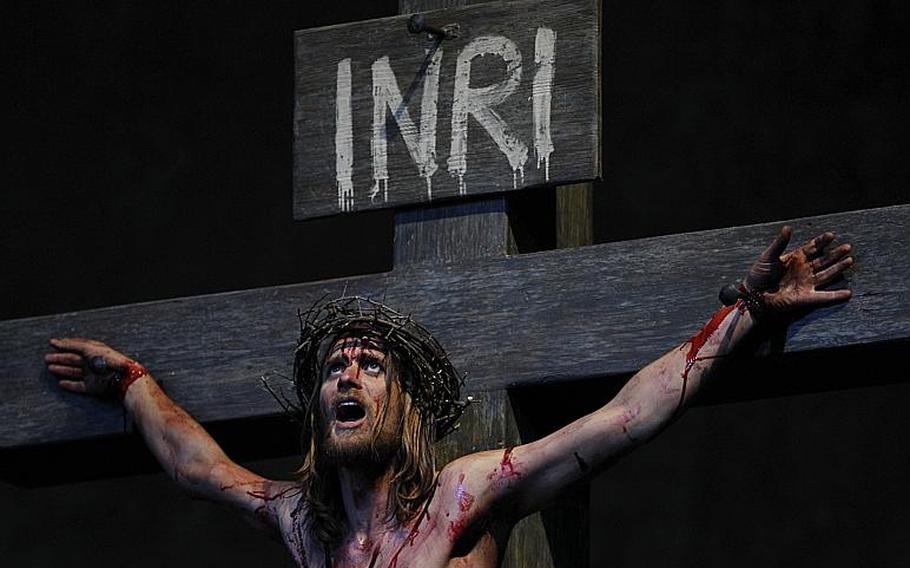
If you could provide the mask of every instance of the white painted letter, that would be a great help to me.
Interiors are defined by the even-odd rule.
[[[554,149],[550,131],[551,96],[555,64],[555,43],[556,35],[555,31],[547,28],[538,28],[535,41],[535,62],[539,65],[533,83],[533,98],[534,142],[538,170],[542,160],[545,166],[545,177],[549,182],[549,158]]]
[[[388,200],[387,135],[387,116],[386,107],[390,110],[410,154],[417,166],[419,175],[426,179],[428,199],[432,199],[431,178],[438,168],[435,160],[436,154],[436,133],[439,74],[442,50],[436,50],[426,68],[421,105],[421,124],[418,132],[409,114],[387,56],[381,57],[372,64],[373,96],[373,131],[371,149],[373,164],[373,186],[371,194],[371,202],[382,190],[384,202]]]
[[[459,179],[459,194],[466,194],[464,176],[467,170],[467,121],[469,113],[483,126],[501,151],[506,157],[513,172],[513,187],[517,187],[517,176],[521,175],[523,182],[523,169],[528,153],[527,146],[510,132],[505,122],[492,108],[501,103],[514,92],[521,80],[521,55],[515,43],[503,36],[481,36],[469,43],[460,53],[457,60],[453,100],[451,149],[448,161],[448,172]],[[470,88],[471,63],[474,58],[489,54],[499,55],[505,61],[507,77],[499,83],[477,88]]]
[[[338,192],[338,206],[340,211],[351,211],[353,207],[354,197],[352,177],[353,163],[353,140],[351,86],[351,58],[346,58],[339,62],[337,67],[335,120],[336,124],[335,142],[336,164],[336,177]]]

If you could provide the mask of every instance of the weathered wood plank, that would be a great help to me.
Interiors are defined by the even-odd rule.
[[[508,252],[512,241],[507,198],[500,196],[477,201],[429,207],[425,206],[396,213],[394,243],[394,265],[397,269],[414,263],[449,263],[489,257],[504,257]]]
[[[399,0],[399,14],[408,14],[423,11],[457,7],[468,5],[485,3],[486,0],[434,0],[430,1],[426,0]]]
[[[84,312],[0,322],[0,371],[4,392],[0,406],[0,448],[117,433],[122,428],[120,410],[112,405],[108,412],[98,412],[97,403],[57,391],[40,360],[48,337],[71,334],[99,337],[136,356],[154,371],[174,398],[202,421],[264,415],[276,412],[276,404],[258,388],[257,376],[270,369],[288,371],[296,336],[296,310],[327,294],[356,293],[378,297],[411,313],[436,332],[458,366],[469,373],[468,391],[481,392],[511,386],[633,372],[694,332],[716,307],[716,292],[721,285],[739,277],[781,224],[771,223],[438,266],[417,265],[387,274],[131,305]],[[802,352],[910,338],[910,295],[906,269],[909,264],[910,204],[793,220],[799,239],[832,228],[857,246],[857,265],[849,277],[856,296],[851,302],[817,311],[789,330],[786,352]]]
[[[409,34],[406,16],[300,31],[295,34],[297,60],[294,159],[294,217],[300,219],[360,209],[387,207],[518,189],[534,185],[595,179],[599,174],[599,0],[531,0],[515,2],[501,2],[426,12],[426,20],[438,25],[459,24],[459,37],[439,43],[426,34]]]
[[[593,183],[583,183],[556,187],[556,248],[566,248],[582,246],[593,244]]]

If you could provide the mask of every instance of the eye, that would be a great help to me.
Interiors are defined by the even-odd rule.
[[[343,372],[347,365],[343,359],[337,359],[329,362],[326,366],[326,375],[334,375]]]
[[[378,374],[384,372],[384,367],[381,362],[377,359],[373,358],[369,358],[364,361],[363,365],[363,369],[367,372],[373,374]]]

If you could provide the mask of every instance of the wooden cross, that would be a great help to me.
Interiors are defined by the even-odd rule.
[[[40,362],[48,337],[77,333],[108,340],[151,366],[174,399],[204,423],[273,415],[277,406],[254,379],[266,370],[286,371],[296,336],[294,309],[342,292],[379,297],[410,312],[436,333],[459,367],[468,373],[467,393],[479,401],[463,421],[461,431],[442,448],[442,460],[466,452],[518,443],[538,434],[540,406],[520,402],[532,386],[603,377],[619,381],[691,333],[716,304],[716,289],[738,277],[780,224],[759,225],[528,254],[516,254],[514,197],[499,196],[403,209],[396,214],[395,270],[386,274],[156,302],[0,323],[0,374],[14,395],[0,404],[0,448],[15,448],[115,434],[123,429],[120,411],[58,392]],[[821,310],[788,332],[782,356],[796,358],[815,352],[905,342],[910,336],[910,307],[906,279],[892,267],[907,265],[906,239],[894,239],[910,227],[910,206],[894,207],[791,220],[799,235],[834,226],[862,252],[850,285],[858,292],[851,303]],[[373,206],[381,195],[383,207],[456,197],[445,192],[506,191],[522,188],[514,167],[503,172],[452,168],[458,181],[449,189],[422,179],[414,157],[394,135],[387,144],[386,177],[378,176],[363,146],[352,146],[351,185],[356,191],[365,175],[381,192],[370,198],[373,187],[349,200],[348,186],[338,180],[338,159],[306,159],[306,152],[321,145],[315,141],[297,154],[295,212],[300,216]],[[506,560],[510,566],[583,566],[587,561],[584,494],[570,496],[542,515],[526,520],[514,533]],[[558,227],[581,232],[573,244],[590,244],[589,194],[585,188],[560,189],[560,201],[581,203],[560,208]],[[495,22],[509,7],[428,13],[442,24],[457,20],[465,30],[459,48],[472,39],[470,24]],[[404,33],[406,17],[358,25],[366,30],[350,36],[351,51],[370,34]],[[553,154],[552,179],[529,168],[523,173],[527,185],[585,178],[597,167],[566,173],[557,167]],[[715,395],[719,399],[755,397],[782,386],[786,376],[769,385],[746,381],[747,386]],[[333,97],[347,87],[345,69],[332,59]],[[326,183],[338,196],[328,201],[307,195],[307,188]],[[515,105],[510,121],[533,122],[533,107]],[[597,8],[596,2],[548,2],[553,10],[582,6]],[[442,107],[455,107],[454,89],[440,91]],[[431,4],[403,4],[402,14],[431,10]],[[353,27],[326,34],[333,47]],[[396,172],[406,177],[403,193],[392,186]],[[381,103],[395,105],[397,98],[387,93]],[[532,45],[537,38],[528,36],[526,24],[522,41]],[[587,122],[598,123],[594,104]],[[582,219],[581,223],[565,222],[572,213]],[[418,121],[416,107],[410,106],[412,123]],[[404,44],[425,40],[406,36]],[[799,388],[826,388],[816,383]],[[525,17],[532,12],[514,8]]]

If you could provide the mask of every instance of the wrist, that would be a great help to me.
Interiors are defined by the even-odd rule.
[[[136,381],[145,376],[149,375],[148,370],[138,362],[130,360],[114,375],[114,388],[117,395],[122,402],[125,398],[128,390]]]
[[[758,291],[746,285],[744,281],[737,285],[733,284],[723,287],[719,294],[719,298],[725,306],[736,306],[740,312],[748,312],[755,324],[762,323],[766,318],[768,314],[768,310],[764,297],[764,292]]]
[[[760,324],[767,318],[768,312],[763,293],[754,291],[744,286],[739,301],[740,310],[744,310],[748,312],[751,318],[756,325]]]

